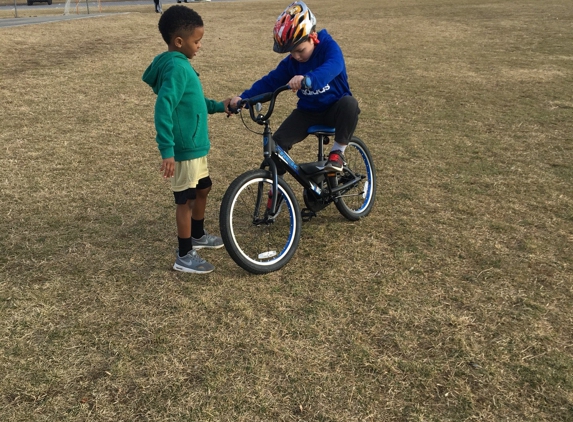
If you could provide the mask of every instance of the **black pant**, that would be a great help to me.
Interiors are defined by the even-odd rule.
[[[273,141],[287,151],[295,144],[305,139],[308,134],[307,132],[308,128],[314,125],[325,125],[335,128],[335,141],[341,144],[348,144],[356,128],[360,111],[357,100],[351,96],[345,96],[329,107],[326,111],[317,113],[303,111],[296,109],[287,117],[273,135]]]
[[[162,13],[162,7],[161,0],[154,0],[155,6],[155,11],[158,13]]]

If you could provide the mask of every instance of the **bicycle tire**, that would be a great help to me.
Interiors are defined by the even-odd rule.
[[[220,231],[227,252],[238,265],[247,271],[254,274],[263,274],[279,270],[289,262],[297,249],[300,239],[302,220],[299,204],[291,188],[283,179],[279,178],[278,192],[283,196],[283,206],[273,219],[264,219],[268,197],[268,193],[272,186],[272,174],[263,168],[246,172],[236,178],[227,189],[222,200],[219,217]]]
[[[363,141],[358,138],[353,136],[344,153],[347,165],[345,170],[338,177],[338,185],[343,184],[346,180],[354,178],[348,170],[349,169],[356,175],[364,176],[364,178],[353,187],[341,193],[341,196],[335,201],[335,205],[341,215],[351,221],[356,221],[368,215],[371,211],[375,202],[376,190],[376,173],[374,164],[371,153]]]

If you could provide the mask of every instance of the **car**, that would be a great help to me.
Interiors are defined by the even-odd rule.
[[[27,0],[27,5],[29,6],[33,5],[34,2],[47,2],[48,5],[50,5],[52,4],[52,0]]]

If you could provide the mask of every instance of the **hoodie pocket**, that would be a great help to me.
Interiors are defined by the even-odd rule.
[[[195,125],[192,137],[192,144],[194,149],[204,149],[208,144],[208,124],[207,120],[208,118],[207,114],[198,114],[196,117]]]
[[[182,119],[180,118],[180,133],[181,145],[180,143],[181,152],[190,152],[203,149],[204,145],[207,141],[207,116],[202,114],[196,114],[193,116],[187,116]]]

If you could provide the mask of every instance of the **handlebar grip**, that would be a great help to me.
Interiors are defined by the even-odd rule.
[[[233,114],[238,114],[240,109],[243,108],[240,105],[240,103],[238,103],[236,108],[232,107],[229,103],[228,110]]]
[[[243,100],[243,99],[237,103],[237,107],[232,107],[230,103],[228,109],[231,113],[235,114],[238,114],[242,108],[243,109],[248,104],[247,100]]]

